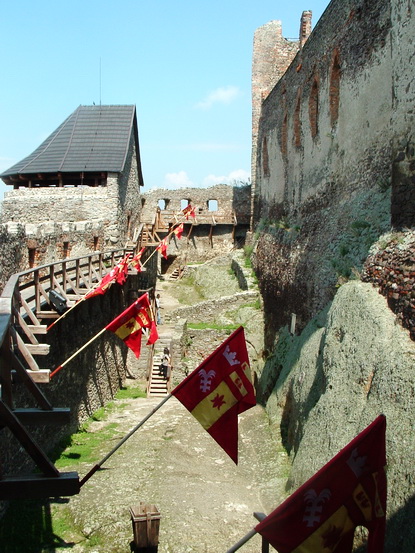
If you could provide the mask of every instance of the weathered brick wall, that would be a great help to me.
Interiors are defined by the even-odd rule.
[[[363,282],[370,282],[378,288],[380,293],[386,297],[390,308],[397,316],[402,325],[409,330],[411,338],[415,341],[415,232],[395,233],[383,238],[381,242],[376,245],[376,251],[370,254],[364,266],[362,277]]]
[[[411,47],[415,23],[414,13],[403,0],[333,0],[306,43],[284,75],[263,103],[258,140],[260,146],[256,160],[256,186],[254,198],[254,221],[259,240],[255,259],[265,305],[270,345],[278,325],[287,324],[291,312],[297,313],[300,328],[333,297],[338,279],[349,278],[351,271],[361,269],[371,244],[393,224],[410,226],[414,225],[413,142],[408,107],[414,100],[413,72],[408,70],[407,62],[413,54]]]
[[[52,263],[65,258],[82,256],[96,250],[102,250],[105,242],[104,235],[104,226],[102,222],[80,221],[68,223],[56,223],[51,221],[37,224],[31,223],[24,224],[11,222],[3,225],[5,237],[10,241],[19,236],[19,243],[13,254],[20,261],[18,267],[6,273],[6,281],[14,273],[29,269],[30,265],[35,266]]]
[[[267,96],[286,70],[299,50],[300,45],[299,41],[291,41],[283,37],[281,21],[275,20],[267,23],[256,30],[254,35],[253,44],[252,77],[252,160],[256,160],[258,131],[262,102]],[[252,179],[252,183],[255,183],[255,173],[253,172]]]

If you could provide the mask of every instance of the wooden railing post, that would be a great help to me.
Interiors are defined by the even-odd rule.
[[[36,268],[33,273],[33,277],[35,290],[35,308],[36,312],[41,310],[41,304],[40,300],[41,296],[39,285],[40,285],[39,278],[39,272]]]

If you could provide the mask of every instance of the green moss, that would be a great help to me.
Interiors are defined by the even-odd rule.
[[[99,460],[101,456],[100,451],[102,444],[114,438],[117,434],[118,423],[112,423],[107,425],[99,432],[90,432],[85,429],[70,436],[64,443],[65,447],[61,451],[58,458],[55,461],[55,466],[59,469],[76,466],[81,463],[93,463]]]
[[[145,398],[146,396],[146,391],[139,387],[124,387],[119,390],[115,397],[119,400],[126,399],[130,399]]]

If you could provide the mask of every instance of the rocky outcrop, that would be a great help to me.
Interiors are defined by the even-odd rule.
[[[385,551],[398,551],[402,553],[412,553],[415,533],[412,521],[415,515],[413,454],[415,443],[413,428],[413,414],[415,406],[415,346],[406,330],[399,324],[395,315],[388,308],[387,301],[371,284],[352,281],[340,287],[332,303],[308,324],[300,336],[291,336],[287,330],[281,331],[276,348],[258,376],[258,397],[266,406],[272,421],[280,426],[285,446],[291,454],[293,465],[290,483],[293,490],[311,476],[356,435],[381,413],[385,414],[387,421],[388,524]]]

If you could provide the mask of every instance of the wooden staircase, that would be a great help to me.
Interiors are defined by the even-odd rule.
[[[152,367],[147,391],[147,397],[166,397],[170,392],[170,380],[161,373],[160,368],[164,348],[166,347],[170,349],[171,337],[167,334],[159,334],[159,338],[155,344]]]

